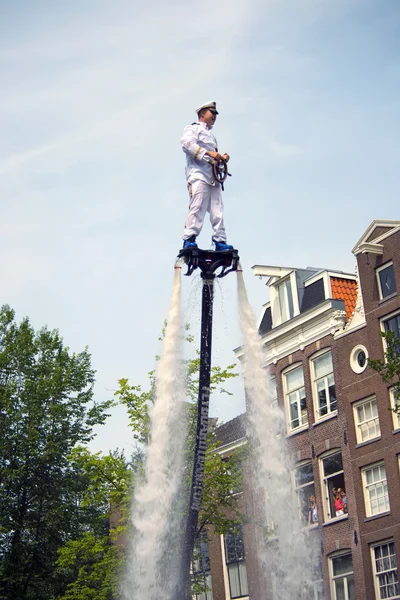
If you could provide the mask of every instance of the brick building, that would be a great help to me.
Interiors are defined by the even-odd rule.
[[[400,248],[400,221],[373,221],[353,249],[357,262],[357,275],[337,271],[256,265],[253,269],[255,275],[267,278],[270,300],[263,307],[259,330],[267,355],[267,369],[274,392],[271,402],[277,402],[285,412],[286,428],[284,432],[296,462],[293,474],[293,485],[297,495],[299,516],[310,535],[319,536],[321,541],[321,572],[311,587],[302,592],[306,600],[363,600],[400,599],[400,590],[397,568],[400,552],[400,478],[399,473],[400,441],[400,418],[390,410],[396,404],[393,390],[368,364],[367,359],[384,359],[384,341],[380,332],[391,330],[400,337]],[[251,517],[254,503],[248,473],[245,465],[242,497],[243,511],[250,519],[243,526],[243,534],[237,532],[224,538],[210,537],[209,548],[212,591],[198,596],[199,600],[228,600],[235,598],[258,600],[278,600],[278,596],[264,587],[258,568],[253,544],[256,533]],[[244,415],[217,429],[222,453],[229,453],[237,446],[246,443]],[[310,496],[315,496],[317,510],[309,511]]]

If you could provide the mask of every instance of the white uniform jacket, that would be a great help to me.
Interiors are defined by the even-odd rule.
[[[201,180],[211,185],[216,185],[214,178],[211,164],[212,158],[205,154],[206,150],[215,152],[217,149],[217,141],[205,122],[198,122],[185,127],[181,141],[182,148],[186,155],[186,168],[185,170],[187,181],[190,184],[197,180]]]

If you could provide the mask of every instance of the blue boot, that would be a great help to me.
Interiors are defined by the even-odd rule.
[[[193,248],[197,248],[196,238],[195,236],[191,236],[191,237],[185,240],[184,241],[183,245],[183,249]]]
[[[233,250],[233,246],[221,241],[216,241],[213,237],[212,241],[214,242],[215,246],[215,251],[220,251]]]

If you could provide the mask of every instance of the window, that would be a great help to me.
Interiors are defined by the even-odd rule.
[[[380,426],[377,405],[376,397],[372,397],[353,404],[354,417],[357,441],[359,443],[365,442],[376,438],[380,436]]]
[[[321,418],[334,412],[337,410],[337,406],[333,370],[332,357],[331,350],[320,355],[312,360],[312,370],[314,395],[316,406],[317,419]]]
[[[244,549],[243,537],[241,528],[233,532],[225,535],[225,552],[229,581],[231,599],[240,598],[248,595],[248,588]]]
[[[389,540],[372,546],[371,547],[373,574],[374,572],[375,594],[377,599],[400,599],[400,591],[395,550],[393,541]]]
[[[356,599],[354,587],[354,581],[352,561],[352,556],[350,552],[346,553],[343,553],[330,559],[330,572],[331,578],[332,600],[354,600]]]
[[[306,567],[308,578],[309,580],[307,584],[302,583],[301,588],[301,592],[299,600],[324,600],[323,579],[322,570],[322,566],[320,558],[314,557],[313,561]]]
[[[195,600],[213,600],[210,564],[207,533],[204,529],[196,541],[193,554],[192,566],[193,582],[194,596]]]
[[[297,467],[294,472],[295,487],[298,500],[298,507],[300,519],[305,526],[318,523],[318,516],[317,507],[315,499],[315,493],[313,469],[311,461]]]
[[[389,389],[390,399],[390,404],[392,412],[393,424],[393,426],[395,430],[400,429],[400,413],[396,411],[396,407],[399,407],[398,410],[400,410],[400,403],[400,399],[394,387],[393,387]]]
[[[377,269],[376,272],[380,300],[390,296],[396,292],[396,286],[394,274],[393,264],[394,263],[390,262]]]
[[[284,373],[287,411],[289,416],[289,430],[292,431],[308,423],[308,417],[307,412],[305,392],[303,366],[299,366]]]
[[[276,379],[275,377],[271,377],[269,381],[270,400],[270,404],[272,408],[276,409],[278,405],[277,392],[277,388]]]
[[[282,323],[290,319],[294,316],[294,310],[293,299],[292,295],[291,282],[289,278],[282,283],[278,287],[278,292],[280,308],[281,318]]]
[[[360,374],[365,371],[368,365],[367,358],[368,360],[368,352],[364,345],[357,345],[352,351],[350,357],[350,364],[352,369],[355,373]]]
[[[366,511],[367,516],[372,516],[389,511],[390,509],[385,466],[383,462],[363,468],[362,473]]]
[[[335,451],[321,458],[321,465],[323,484],[323,497],[325,514],[327,519],[330,520],[336,517],[341,516],[347,512],[347,500],[344,491],[344,478],[342,462],[342,456],[340,451]],[[343,500],[345,504],[345,508],[342,507],[340,502],[337,502],[338,494],[345,498],[346,498],[346,502]]]
[[[386,333],[389,331],[393,332],[394,336],[398,339],[400,340],[400,314],[398,314],[393,316],[382,321],[383,327],[384,332]],[[400,341],[397,347],[398,351],[400,348]]]
[[[301,600],[324,600],[323,587],[323,579],[316,581],[312,582],[303,587],[301,593],[301,597],[300,595]]]

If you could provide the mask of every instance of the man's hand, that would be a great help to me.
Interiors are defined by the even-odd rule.
[[[207,151],[206,150],[206,154],[215,160],[219,161],[223,158],[221,154],[219,152]]]
[[[227,162],[229,161],[230,157],[227,153],[226,153],[222,155],[222,158]]]

